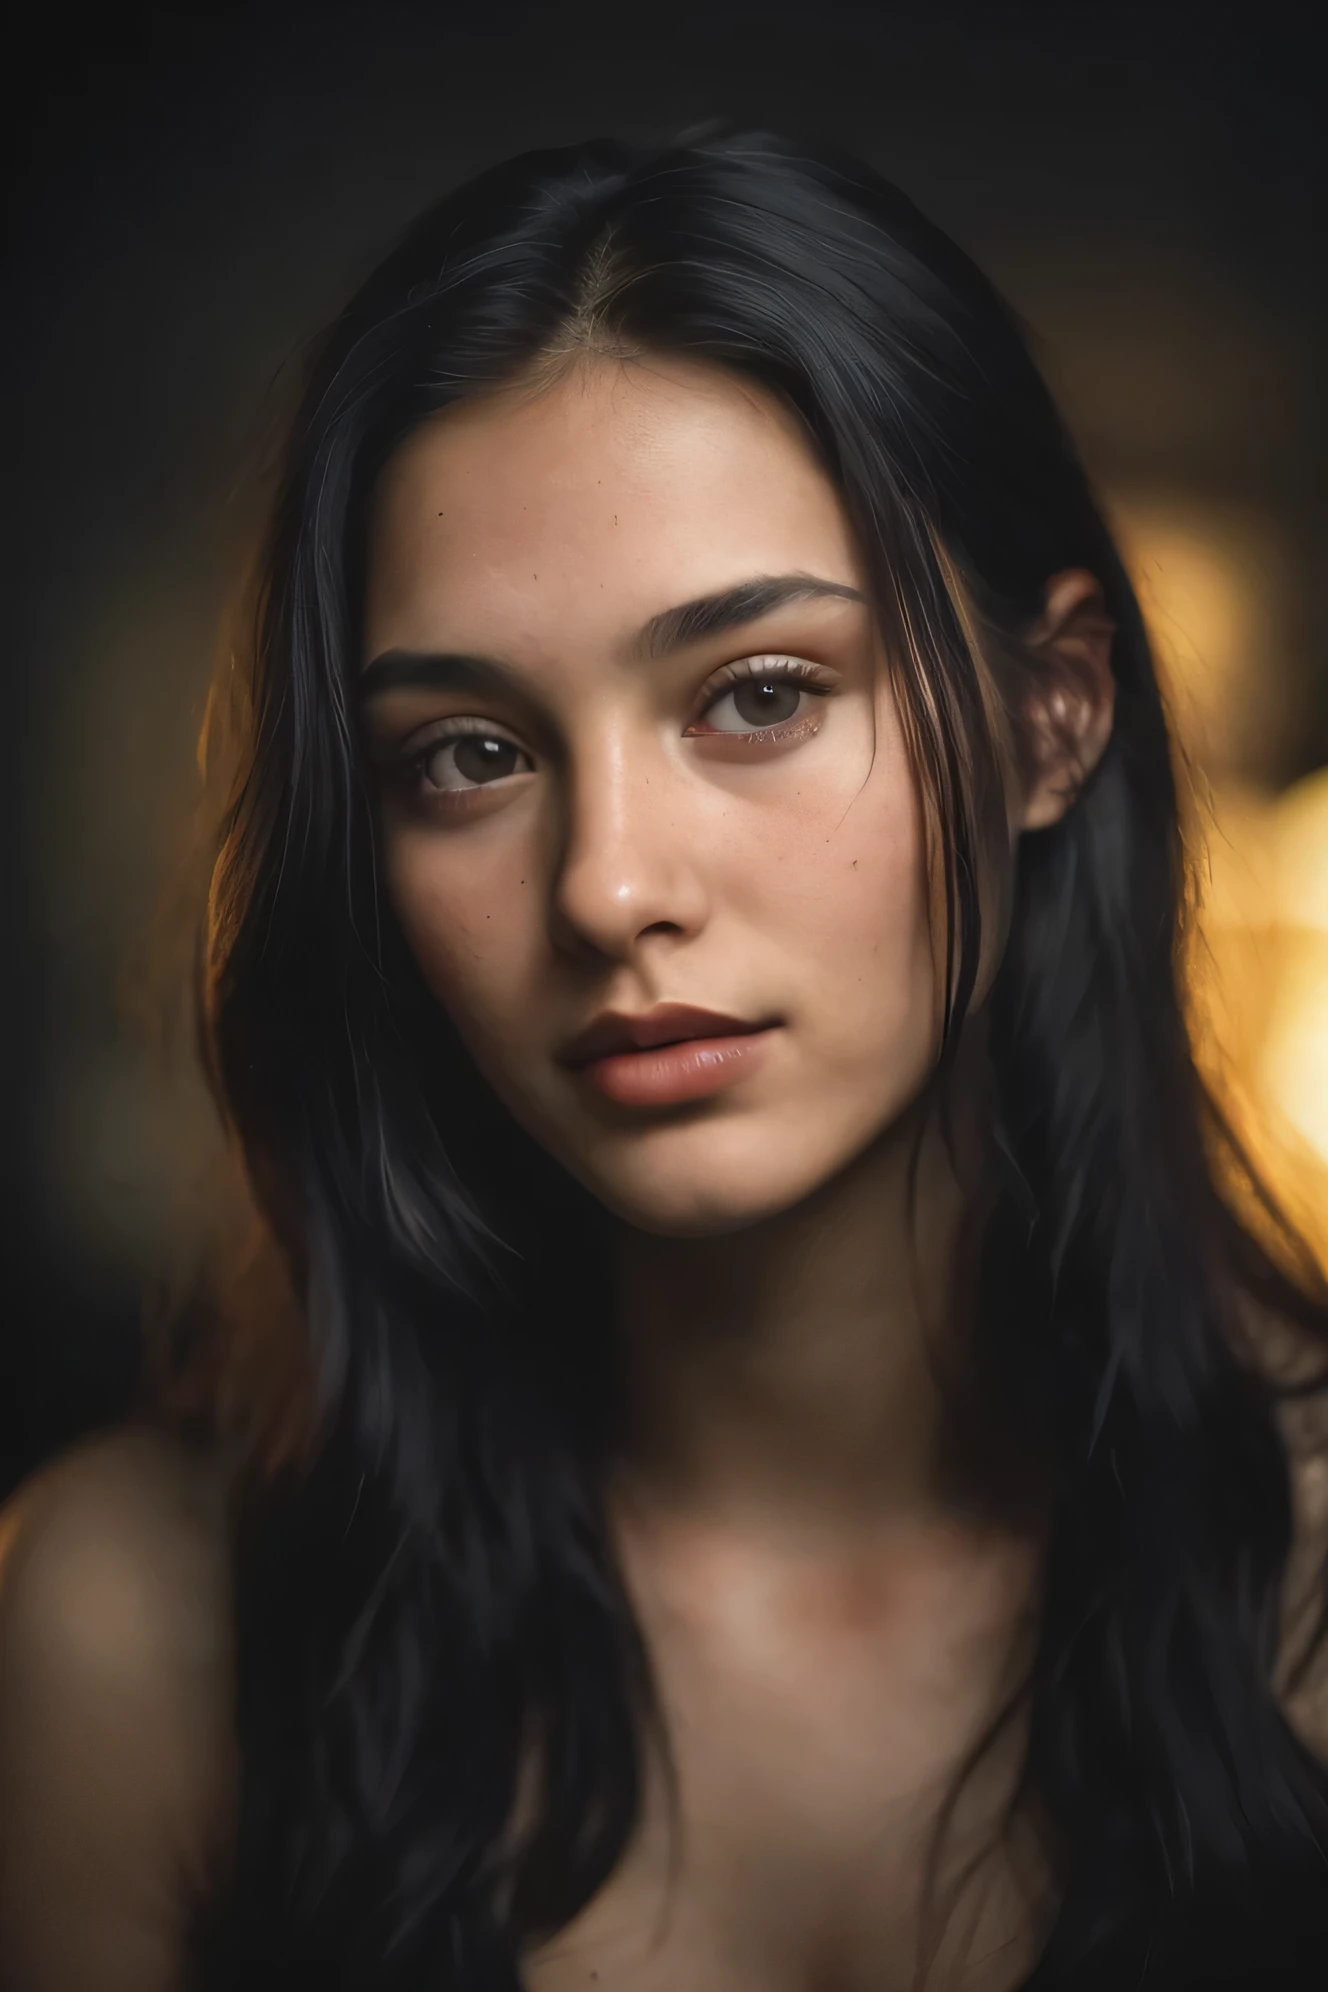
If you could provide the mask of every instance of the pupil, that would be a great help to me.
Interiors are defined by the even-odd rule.
[[[468,736],[457,740],[454,749],[454,764],[458,772],[468,781],[483,783],[508,776],[514,772],[518,751],[513,744],[504,740],[479,736]]]
[[[784,722],[796,713],[800,694],[798,686],[776,681],[753,681],[738,688],[734,695],[735,708],[743,719],[758,727],[766,727]]]

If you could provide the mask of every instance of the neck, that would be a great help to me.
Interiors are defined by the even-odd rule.
[[[668,1511],[785,1535],[849,1536],[948,1520],[942,1450],[942,1404],[933,1357],[950,1315],[955,1255],[966,1201],[933,1107],[925,1100],[839,1175],[795,1209],[734,1234],[698,1239],[665,1239],[629,1231],[620,1242],[617,1315],[623,1344],[626,1421],[620,1475],[623,1488]]]

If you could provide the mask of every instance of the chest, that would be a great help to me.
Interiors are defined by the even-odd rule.
[[[669,1744],[673,1783],[655,1763],[639,1832],[611,1879],[571,1926],[526,1962],[527,1992],[683,1992],[904,1992],[914,1984],[927,1865],[940,1809],[966,1752],[994,1709],[992,1671],[973,1662],[991,1643],[990,1609],[942,1609],[915,1592],[912,1612],[894,1612],[865,1575],[749,1568],[696,1574],[697,1586],[643,1587],[639,1599]],[[1011,1853],[985,1860],[950,1922],[936,1963],[935,1992],[1012,1992],[1031,1966],[1027,1882]],[[939,1872],[941,1895],[990,1835],[1013,1776],[1022,1739],[1015,1726],[966,1783]]]

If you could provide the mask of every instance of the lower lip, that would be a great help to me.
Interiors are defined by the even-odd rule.
[[[607,1056],[581,1068],[581,1076],[608,1099],[622,1106],[653,1107],[680,1104],[709,1097],[752,1069],[753,1062],[761,1056],[772,1031],[765,1029],[756,1032],[685,1040],[666,1045]]]

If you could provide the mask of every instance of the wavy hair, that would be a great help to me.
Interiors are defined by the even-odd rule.
[[[425,988],[377,883],[374,804],[350,694],[369,488],[394,447],[430,412],[589,353],[687,356],[755,381],[793,411],[849,513],[869,576],[934,845],[950,940],[942,1069],[973,1006],[987,867],[1008,872],[1008,937],[990,998],[991,1177],[975,1259],[977,1295],[955,1391],[1048,1462],[1053,1498],[1020,1790],[1052,1827],[1060,1906],[1036,1983],[1079,1986],[1131,1956],[1274,1884],[1324,1887],[1328,1774],[1286,1719],[1275,1685],[1294,1502],[1279,1398],[1325,1385],[1328,1313],[1315,1269],[1254,1182],[1192,1059],[1180,973],[1189,897],[1172,750],[1140,608],[1077,456],[1013,317],[976,266],[896,189],[855,160],[763,133],[710,130],[660,150],[605,140],[528,154],[483,173],[424,213],[338,317],[312,356],[281,468],[251,631],[218,685],[211,736],[229,780],[200,953],[199,1022],[207,1069],[294,1298],[292,1364],[301,1443],[255,1457],[236,1558],[242,1811],[234,1867],[203,1940],[209,1984],[242,1984],[316,1960],[329,1987],[515,1992],[523,1947],[565,1926],[612,1872],[641,1813],[645,1740],[657,1717],[646,1654],[609,1543],[600,1491],[615,1402],[602,1215],[493,1100]],[[1077,566],[1098,577],[1115,630],[1116,726],[1101,763],[1060,823],[1010,845],[1001,797],[1038,661],[1022,642],[1051,574]],[[203,1408],[235,1399],[217,1378],[241,1331],[222,1309],[209,1334],[182,1335],[168,1365],[177,1381],[218,1349]],[[1263,1358],[1255,1322],[1283,1323],[1318,1365],[1296,1385]]]

